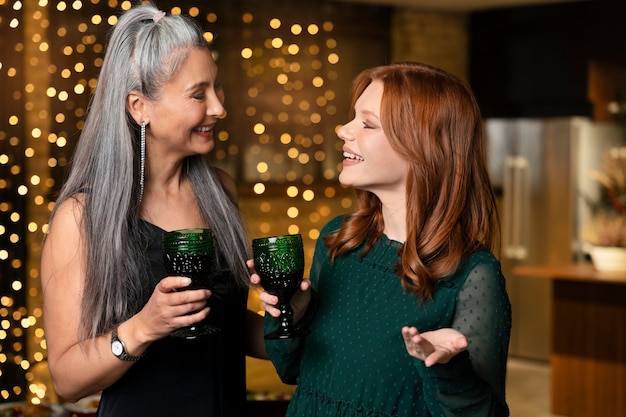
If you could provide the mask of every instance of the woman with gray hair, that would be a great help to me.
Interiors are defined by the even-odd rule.
[[[246,309],[249,274],[245,262],[249,257],[249,245],[236,200],[234,182],[226,173],[211,166],[205,156],[214,148],[214,124],[225,115],[224,98],[212,54],[200,28],[187,17],[166,14],[149,3],[126,11],[112,30],[98,82],[73,159],[71,170],[54,208],[44,246],[41,265],[45,324],[49,365],[56,392],[68,402],[102,391],[98,416],[240,416],[245,414],[245,354],[265,358],[261,318]],[[200,289],[181,291],[191,283],[188,278],[166,274],[161,253],[162,233],[185,228],[210,228],[216,238],[218,282],[212,290]],[[222,331],[190,341],[169,336],[175,329],[207,320],[215,322]]]

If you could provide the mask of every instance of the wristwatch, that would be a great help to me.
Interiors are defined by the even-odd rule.
[[[136,356],[130,355],[126,351],[124,343],[120,340],[117,334],[117,327],[112,331],[111,342],[111,350],[113,354],[117,357],[122,360],[129,361],[137,361],[142,358],[145,354],[145,352],[140,355]]]

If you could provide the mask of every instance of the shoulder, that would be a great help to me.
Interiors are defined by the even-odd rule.
[[[462,292],[466,292],[486,295],[490,294],[493,296],[506,292],[506,285],[504,276],[503,276],[500,263],[494,255],[486,250],[481,250],[471,254],[464,259],[459,269],[458,278],[458,284]]]
[[[485,249],[481,249],[470,254],[463,258],[460,267],[466,270],[471,270],[478,266],[479,266],[493,270],[494,272],[501,273],[501,267],[500,263],[496,257],[489,251]]]
[[[320,231],[319,237],[316,241],[315,248],[316,252],[320,251],[325,253],[327,251],[325,238],[332,234],[337,232],[341,227],[346,216],[345,214],[334,217],[324,225]]]
[[[78,262],[82,262],[85,245],[83,241],[83,228],[84,206],[85,194],[79,194],[59,202],[50,221],[43,245],[41,260],[41,264],[42,282],[46,282],[55,271],[66,271]]]
[[[53,229],[64,229],[68,226],[74,225],[77,226],[81,224],[84,213],[84,209],[86,200],[86,194],[80,193],[57,203],[53,216],[50,221],[49,231],[52,231],[53,225],[57,225]]]
[[[486,250],[473,253],[465,258],[463,264],[458,273],[457,292],[457,302],[456,306],[458,313],[467,312],[473,315],[487,317],[492,326],[498,326],[500,322],[507,322],[510,327],[511,306],[507,291],[505,278],[502,273],[500,263],[495,256]]]
[[[340,229],[347,214],[343,214],[337,216],[329,221],[322,229],[321,234],[323,236],[333,233]]]
[[[439,283],[447,287],[451,286],[459,289],[468,285],[475,285],[477,280],[486,283],[488,282],[500,284],[504,283],[500,262],[492,253],[484,249],[472,253],[464,257],[461,261],[455,273],[450,276],[441,279]]]

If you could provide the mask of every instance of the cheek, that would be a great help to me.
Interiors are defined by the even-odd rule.
[[[176,114],[180,124],[189,125],[195,126],[203,120],[205,116],[206,111],[206,107],[197,103],[193,103],[192,105],[187,105],[171,110]]]
[[[375,157],[379,161],[389,162],[394,161],[399,159],[397,155],[390,145],[386,137],[382,135],[377,135],[377,136],[363,142],[363,146],[366,146],[368,151],[369,155]]]
[[[408,161],[404,158],[395,152],[387,142],[386,145],[379,148],[375,154],[378,155],[377,159],[381,165],[387,166],[389,170],[395,173],[403,173],[407,171],[408,167]]]

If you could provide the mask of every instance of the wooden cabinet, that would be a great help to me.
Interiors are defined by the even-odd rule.
[[[553,331],[550,360],[551,368],[551,410],[554,414],[575,417],[626,417],[626,273],[598,272],[589,264],[560,266],[527,266],[515,268],[515,274],[533,279],[551,279],[553,287],[553,307],[552,311]]]

